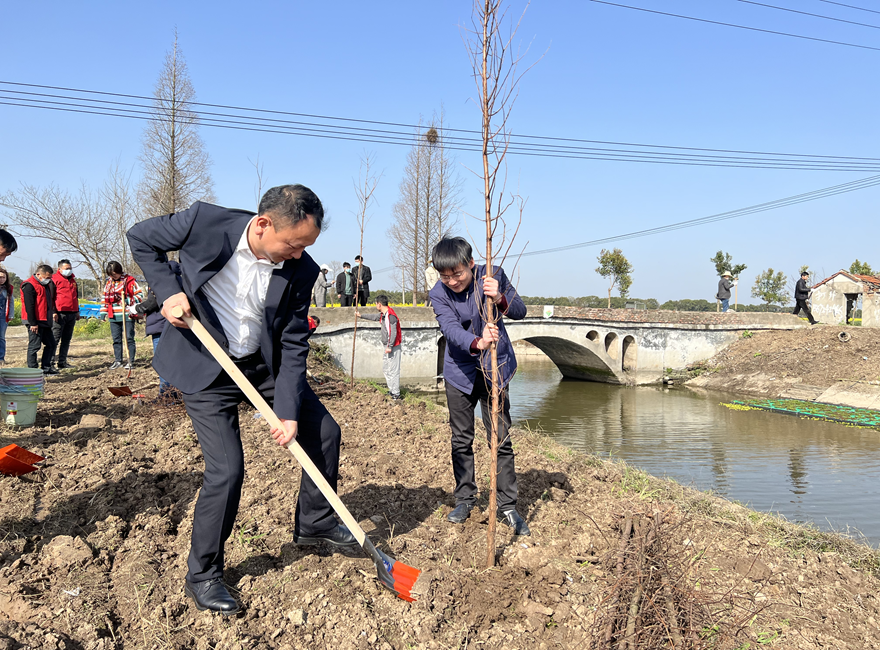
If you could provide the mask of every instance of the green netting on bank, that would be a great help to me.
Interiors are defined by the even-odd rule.
[[[826,420],[865,427],[880,428],[880,411],[869,409],[790,399],[760,399],[762,400],[734,401],[734,404],[785,414]]]

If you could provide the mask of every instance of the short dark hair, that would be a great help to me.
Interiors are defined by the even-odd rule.
[[[53,271],[52,267],[46,264],[41,264],[36,267],[35,274],[40,273],[49,274],[47,275],[52,275]]]
[[[801,272],[801,277],[808,276],[809,276],[809,272],[805,270]]]
[[[376,296],[375,301],[376,302],[382,305],[387,307],[389,303],[389,301],[388,296],[384,294],[380,294]]]
[[[275,225],[279,230],[295,225],[311,216],[320,232],[324,230],[324,211],[320,199],[308,188],[302,185],[285,185],[274,187],[266,191],[259,203],[258,214],[263,215],[268,213],[279,222]]]
[[[348,262],[344,262],[343,264],[343,268],[348,267],[350,268],[351,266]]]
[[[111,261],[106,264],[105,271],[108,275],[112,275],[114,273],[122,274],[124,273],[122,265],[117,261]]]
[[[72,267],[70,260],[65,258],[58,261],[57,266],[60,267],[64,264],[71,265]]]
[[[321,321],[319,317],[314,315],[310,317],[312,318],[316,325],[316,327],[319,326]]]
[[[431,257],[433,266],[437,271],[448,271],[453,270],[460,265],[469,266],[473,258],[472,249],[471,245],[462,237],[444,237],[434,246]]]
[[[0,228],[0,244],[8,255],[17,250],[17,241],[13,235],[4,229]]]
[[[362,256],[360,255],[358,255],[354,257],[355,261],[362,261]]]

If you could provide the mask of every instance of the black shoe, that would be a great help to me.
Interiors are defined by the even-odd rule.
[[[463,524],[469,516],[471,511],[475,506],[474,504],[464,503],[458,503],[447,517],[447,520],[456,524]]]
[[[122,367],[122,362],[118,361],[114,361],[109,367],[109,370],[114,370]]]
[[[56,375],[60,374],[60,372],[57,368],[53,367],[49,367],[47,368],[43,368],[42,371],[44,375]]]
[[[402,395],[393,395],[392,393],[391,398],[394,401],[398,401],[403,400],[403,399]]]
[[[57,367],[60,369],[68,369],[75,370],[76,366],[73,365],[66,362],[62,363],[59,363]]]
[[[526,536],[530,536],[530,530],[527,524],[517,512],[516,510],[512,509],[507,511],[498,513],[501,515],[501,521],[512,528],[515,535]]]
[[[208,610],[219,613],[225,616],[236,614],[240,608],[239,604],[234,600],[220,578],[214,578],[210,580],[192,583],[188,580],[185,581],[185,594],[195,602],[197,609],[201,611]]]
[[[323,533],[314,533],[310,535],[301,535],[295,532],[293,540],[296,545],[315,545],[322,541],[329,543],[335,546],[349,546],[358,545],[358,541],[345,525],[338,524],[335,528]]]

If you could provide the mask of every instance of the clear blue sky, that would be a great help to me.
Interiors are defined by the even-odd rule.
[[[0,80],[150,95],[176,28],[199,101],[411,124],[444,106],[450,127],[479,129],[474,85],[459,26],[470,23],[469,1],[409,2],[165,2],[7,3],[0,32]],[[547,53],[525,77],[510,122],[516,133],[610,141],[773,152],[872,157],[877,143],[877,85],[874,80],[880,52],[695,22],[579,0],[532,3],[519,31],[533,59]],[[868,177],[871,172],[793,171],[682,166],[511,156],[508,185],[528,199],[518,243],[534,250],[577,243],[718,213]],[[873,188],[741,218],[618,243],[635,268],[632,296],[713,299],[717,281],[709,258],[720,248],[747,265],[740,288],[767,266],[793,274],[802,263],[829,274],[859,258],[879,267],[876,202],[880,189]],[[265,167],[264,186],[298,181],[316,190],[331,215],[331,226],[311,251],[317,261],[351,260],[357,251],[354,190],[363,143],[203,128],[219,204],[253,209],[256,177],[249,159],[260,158]],[[81,181],[99,187],[115,159],[137,177],[142,121],[0,106],[0,193],[24,183],[77,188]],[[880,48],[880,30],[788,13],[733,0],[620,0],[622,4]],[[518,271],[518,289],[525,295],[604,295],[605,283],[594,271],[600,245],[522,259]],[[391,265],[386,235],[408,148],[367,144],[384,173],[365,240],[365,259],[374,270]],[[765,0],[771,4],[880,26],[880,16],[816,0]],[[481,184],[469,171],[480,164],[475,154],[460,153],[457,158],[465,184],[466,209],[478,213]],[[20,276],[38,258],[56,259],[39,242],[29,241],[7,263]],[[390,272],[372,283],[377,288],[394,288]],[[873,8],[871,0],[853,0],[847,3]]]

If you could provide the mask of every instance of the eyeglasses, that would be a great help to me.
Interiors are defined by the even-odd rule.
[[[440,274],[440,280],[444,282],[449,282],[454,280],[457,281],[463,279],[468,271],[466,269],[450,275],[446,275]]]

